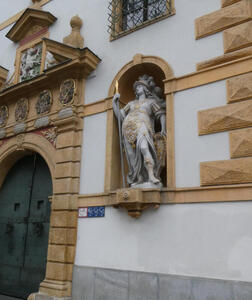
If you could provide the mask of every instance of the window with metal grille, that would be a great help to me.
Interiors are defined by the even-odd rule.
[[[112,39],[120,36],[126,33],[131,31],[132,29],[136,29],[144,26],[163,17],[166,17],[174,13],[172,5],[173,0],[111,0],[109,4],[109,30]]]

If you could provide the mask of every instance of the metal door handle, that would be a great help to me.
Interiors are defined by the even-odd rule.
[[[43,223],[41,223],[35,222],[37,223],[33,223],[34,228],[34,232],[37,236],[41,236],[43,231],[44,225],[43,227]]]

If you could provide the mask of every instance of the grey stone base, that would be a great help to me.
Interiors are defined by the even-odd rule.
[[[51,296],[40,293],[36,293],[32,294],[31,300],[71,300],[71,297],[59,297]],[[29,297],[28,300],[30,300]]]
[[[181,276],[146,273],[126,271],[121,271],[105,269],[82,267],[75,266],[74,270],[73,279],[72,300],[252,300],[252,283],[203,278]]]

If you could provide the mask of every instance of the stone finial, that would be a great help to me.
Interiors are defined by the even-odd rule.
[[[40,2],[42,0],[32,0],[33,4],[33,8],[37,9],[41,9]]]
[[[82,19],[77,15],[71,18],[70,24],[72,28],[72,32],[67,36],[63,39],[63,43],[64,43],[70,46],[78,48],[83,48],[84,46],[84,38],[81,36],[80,31],[81,28],[83,24]]]

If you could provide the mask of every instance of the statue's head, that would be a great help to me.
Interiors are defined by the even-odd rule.
[[[145,75],[139,77],[139,80],[134,83],[133,88],[137,98],[141,95],[139,94],[145,93],[146,97],[148,97],[152,95],[152,90],[154,86],[155,88],[155,84],[153,80],[153,77],[145,74]]]

